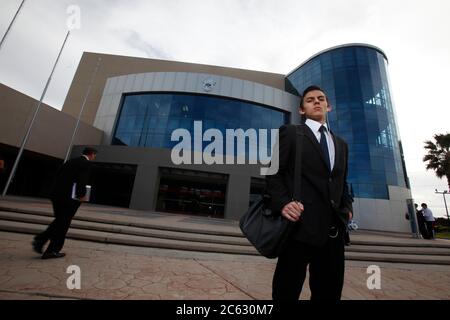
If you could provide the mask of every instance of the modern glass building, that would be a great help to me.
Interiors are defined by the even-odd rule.
[[[85,102],[81,118],[83,124],[78,132],[71,156],[79,155],[86,145],[95,146],[99,151],[94,166],[90,183],[92,187],[92,203],[128,207],[133,209],[207,216],[238,220],[264,188],[264,177],[261,173],[262,163],[251,163],[249,157],[257,144],[258,149],[257,160],[269,160],[272,131],[287,123],[299,123],[299,94],[308,86],[314,84],[324,87],[333,109],[329,114],[329,123],[332,130],[349,143],[349,182],[354,195],[354,217],[360,228],[373,230],[410,231],[410,225],[404,218],[411,195],[402,156],[401,145],[387,73],[387,56],[378,48],[363,44],[350,44],[329,49],[315,55],[287,75],[249,70],[207,65],[94,53],[83,54],[62,109],[57,115],[49,106],[48,117],[61,124],[56,131],[35,131],[32,162],[39,158],[38,166],[42,168],[48,165],[48,171],[32,170],[19,172],[12,189],[15,194],[42,196],[48,189],[38,173],[50,176],[65,156],[74,122],[77,118],[86,93],[90,92]],[[0,150],[9,162],[13,157],[20,128],[5,120],[0,129],[7,128],[0,137]],[[235,139],[244,142],[246,152],[245,163],[237,161],[241,151],[237,145],[220,149],[211,148],[211,143],[217,141],[217,136],[207,132],[215,132],[220,137],[228,137],[227,133],[240,130],[246,134]],[[174,148],[181,140],[172,139],[174,131],[181,130],[194,140],[188,153],[195,160],[189,163],[174,161]],[[222,152],[226,164],[204,161],[206,150],[212,151],[213,157]],[[30,103],[24,98],[21,103],[24,111]],[[256,141],[250,133],[252,130],[258,132]],[[268,133],[266,137],[258,135],[264,130]],[[5,96],[15,94],[5,89]],[[30,179],[37,183],[30,189]],[[91,77],[98,66],[96,77]],[[267,140],[263,147],[260,142]]]
[[[329,124],[332,130],[349,144],[349,179],[355,198],[380,199],[390,199],[388,186],[395,186],[403,188],[409,188],[402,152],[400,139],[395,119],[395,114],[387,72],[387,57],[380,49],[367,45],[346,45],[324,51],[314,56],[286,76],[286,89],[293,94],[299,94],[307,87],[314,84],[323,88],[327,94],[333,109],[329,116]]]
[[[60,123],[49,131],[48,126],[36,127],[23,162],[27,164],[19,170],[10,189],[12,194],[45,197],[50,187],[50,178],[64,158],[82,105],[81,124],[75,138],[71,156],[79,155],[85,146],[95,146],[99,152],[93,167],[90,184],[92,188],[91,201],[98,204],[120,206],[139,210],[199,215],[238,220],[264,188],[266,182],[261,170],[269,164],[274,131],[283,124],[300,122],[299,108],[300,94],[309,85],[320,85],[326,92],[332,107],[328,121],[333,132],[349,144],[349,184],[354,196],[353,204],[355,221],[361,229],[411,232],[411,226],[404,216],[411,207],[411,192],[402,154],[401,143],[388,76],[388,58],[381,49],[367,44],[349,44],[328,49],[314,55],[287,75],[250,70],[180,62],[84,52],[60,113],[49,106],[38,123]],[[2,85],[3,109],[24,122],[0,119],[0,152],[8,164],[14,160],[30,108],[36,102]],[[228,144],[229,132],[234,132],[233,143]],[[183,142],[185,135],[189,137],[188,149]],[[0,187],[6,183],[0,179]]]

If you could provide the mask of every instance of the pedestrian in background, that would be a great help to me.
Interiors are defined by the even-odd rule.
[[[5,171],[5,162],[2,156],[0,154],[0,177]]]
[[[435,219],[431,210],[428,208],[426,203],[423,203],[421,204],[423,216],[425,220],[427,232],[428,236],[427,239],[434,239],[434,227]]]
[[[65,256],[65,253],[60,252],[64,244],[66,235],[70,226],[72,220],[82,202],[87,201],[87,190],[86,186],[88,182],[90,173],[90,161],[94,160],[97,154],[97,150],[88,147],[83,150],[82,156],[69,160],[60,167],[57,173],[51,197],[55,218],[45,231],[35,236],[32,246],[35,252],[42,254],[43,247],[49,239],[51,241],[42,256],[42,259],[60,258]]]
[[[423,215],[423,211],[422,209],[418,210],[418,204],[414,204],[416,212],[417,222],[420,234],[421,234],[424,239],[428,239],[428,234],[425,219]]]
[[[6,172],[6,166],[5,161],[2,156],[1,154],[0,156],[0,185],[2,188],[4,184],[3,180]]]

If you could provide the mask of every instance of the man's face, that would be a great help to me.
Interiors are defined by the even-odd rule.
[[[303,99],[303,107],[299,111],[301,115],[305,115],[307,119],[308,118],[325,124],[327,114],[331,109],[328,104],[325,94],[319,90],[314,90],[307,93]]]

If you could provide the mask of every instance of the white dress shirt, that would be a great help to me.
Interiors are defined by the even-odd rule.
[[[335,148],[333,140],[326,123],[322,126],[325,126],[327,130],[326,129],[325,135],[327,143],[328,148],[331,167],[331,171],[334,167],[335,159]],[[315,135],[320,145],[320,141],[321,133],[319,130],[322,125],[322,124],[319,122],[309,119],[307,119],[305,123],[312,131]]]
[[[435,219],[432,212],[429,208],[427,208],[422,210],[422,213],[426,221],[435,221]]]

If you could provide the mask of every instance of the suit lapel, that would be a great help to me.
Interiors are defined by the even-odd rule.
[[[304,125],[305,128],[304,133],[305,131],[305,136],[309,139],[316,150],[319,153],[323,163],[325,167],[329,170],[328,167],[326,160],[320,145],[311,129],[306,125]]]

